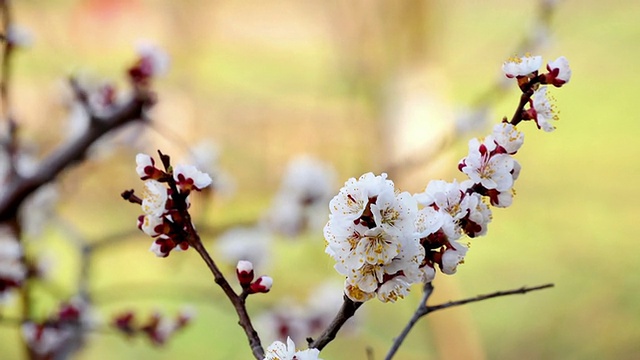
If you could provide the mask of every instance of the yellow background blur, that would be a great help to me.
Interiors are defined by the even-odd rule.
[[[403,190],[420,192],[431,178],[463,179],[456,162],[465,155],[467,138],[452,139],[450,119],[456,106],[469,104],[500,77],[500,66],[533,25],[537,3],[517,1],[264,1],[128,0],[56,1],[14,1],[16,22],[34,31],[34,46],[15,55],[13,84],[16,116],[23,127],[20,134],[39,143],[43,153],[55,146],[66,128],[60,102],[65,76],[80,72],[124,83],[124,69],[134,60],[133,43],[146,38],[165,48],[173,60],[168,76],[157,81],[159,103],[152,115],[158,126],[142,136],[138,149],[120,147],[108,156],[97,157],[63,175],[60,217],[89,242],[133,228],[139,209],[118,199],[122,190],[142,185],[135,177],[133,156],[141,149],[151,152],[158,147],[178,160],[186,155],[184,144],[210,138],[220,146],[222,167],[235,178],[236,196],[217,200],[201,218],[213,226],[258,218],[267,207],[288,159],[302,151],[334,164],[342,181],[367,171],[389,171],[388,161],[403,143],[393,137],[393,102],[403,95],[423,97],[427,115],[423,130],[428,161],[411,171],[390,173]],[[637,260],[638,193],[640,120],[636,111],[635,86],[640,83],[640,1],[558,0],[551,28],[551,41],[539,51],[547,61],[564,54],[569,60],[574,74],[568,86],[553,91],[561,119],[554,133],[543,133],[527,122],[525,145],[516,157],[523,167],[512,208],[495,210],[488,237],[473,240],[466,261],[455,276],[438,275],[433,303],[528,285],[555,282],[555,288],[530,294],[497,299],[436,313],[418,323],[397,359],[637,359],[640,353],[640,267]],[[163,348],[154,348],[141,338],[128,341],[115,334],[94,333],[79,359],[250,359],[249,349],[228,303],[213,282],[208,270],[192,251],[158,259],[147,251],[150,240],[139,231],[95,255],[90,284],[97,308],[104,318],[124,309],[174,311],[186,302],[197,307],[196,322]],[[321,231],[297,242],[279,241],[270,273],[275,280],[272,293],[250,299],[249,311],[257,313],[283,295],[304,300],[313,285],[329,279],[341,282],[324,250]],[[368,303],[363,307],[360,330],[329,345],[321,355],[324,359],[365,359],[368,346],[380,360],[412,312],[421,294],[418,288],[397,304]],[[71,296],[77,276],[78,256],[54,224],[45,232],[47,239],[31,249],[56,254],[53,276],[60,295]],[[0,326],[0,359],[19,359],[18,331]],[[512,114],[519,99],[515,84],[492,109],[493,123]],[[41,290],[38,313],[45,316],[55,302],[49,291]],[[439,148],[439,136],[450,145],[436,157],[429,152]],[[466,137],[485,135],[489,127]],[[271,338],[264,334],[265,348]]]

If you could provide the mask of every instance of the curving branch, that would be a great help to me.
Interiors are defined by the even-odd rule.
[[[97,115],[91,112],[89,114],[89,125],[84,134],[60,146],[41,162],[40,166],[35,170],[33,174],[27,175],[16,174],[6,186],[0,199],[0,222],[8,221],[16,217],[19,207],[28,196],[40,187],[56,178],[66,168],[84,159],[90,146],[107,133],[131,122],[142,119],[146,109],[154,103],[154,96],[150,91],[137,90],[128,102],[107,115]],[[80,101],[86,104],[86,94],[73,79],[71,83],[76,95]]]

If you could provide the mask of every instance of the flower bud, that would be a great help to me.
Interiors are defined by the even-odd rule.
[[[237,265],[236,270],[237,277],[239,282],[243,289],[245,289],[249,287],[254,278],[253,264],[249,261],[244,260],[240,260]]]
[[[265,276],[260,276],[255,282],[251,283],[249,289],[250,289],[250,293],[265,293],[269,292],[272,286],[273,280],[271,277]]]

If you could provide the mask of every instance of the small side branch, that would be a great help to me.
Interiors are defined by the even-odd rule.
[[[385,360],[391,360],[411,330],[418,320],[432,312],[453,307],[481,301],[488,299],[510,295],[523,294],[533,291],[541,290],[553,287],[555,285],[551,283],[533,287],[528,287],[524,286],[520,288],[511,290],[501,291],[460,300],[452,301],[442,304],[432,306],[428,306],[427,302],[434,289],[432,283],[425,284],[423,297],[417,309],[399,336],[395,339],[393,344],[386,356]]]
[[[473,298],[464,299],[455,301],[451,301],[443,304],[431,306],[427,306],[428,313],[448,308],[462,305],[470,303],[503,296],[519,294],[525,294],[529,292],[534,291],[541,290],[549,288],[554,287],[554,284],[551,283],[533,287],[522,287],[518,289],[503,291],[498,291],[491,294],[479,295]]]
[[[236,294],[226,279],[206,250],[198,237],[196,241],[189,242],[190,244],[200,255],[214,276],[214,280],[223,290],[235,309],[239,319],[239,324],[244,330],[250,345],[253,354],[256,359],[260,360],[264,358],[264,350],[262,346],[261,341],[257,332],[254,328],[251,322],[250,317],[247,311],[244,298]]]

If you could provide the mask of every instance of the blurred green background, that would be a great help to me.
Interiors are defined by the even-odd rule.
[[[221,166],[235,179],[235,196],[213,200],[211,208],[196,215],[208,225],[218,226],[257,219],[267,207],[288,160],[296,153],[312,154],[336,166],[339,182],[367,171],[387,171],[403,190],[419,193],[431,178],[463,179],[456,169],[469,137],[485,135],[490,127],[456,138],[451,121],[457,108],[470,105],[499,79],[501,65],[534,26],[538,3],[515,1],[259,1],[135,0],[49,1],[15,1],[15,21],[33,30],[34,44],[15,56],[13,84],[16,115],[22,125],[21,135],[38,143],[43,154],[64,137],[65,115],[62,104],[66,75],[79,72],[124,83],[124,69],[134,60],[133,43],[146,38],[165,48],[172,58],[170,74],[156,82],[159,102],[152,115],[157,125],[139,137],[135,148],[118,147],[64,174],[59,218],[88,242],[133,229],[139,209],[118,199],[121,190],[142,187],[133,170],[135,152],[159,148],[179,159],[187,155],[184,144],[210,138],[219,145]],[[466,261],[455,276],[437,276],[432,304],[494,291],[554,282],[555,288],[534,293],[491,300],[433,314],[419,323],[396,358],[401,359],[637,359],[640,355],[640,282],[635,234],[640,197],[633,187],[640,179],[637,144],[640,128],[634,100],[640,53],[640,1],[565,0],[555,4],[549,40],[537,51],[548,61],[564,54],[570,61],[574,76],[566,87],[553,91],[561,119],[554,134],[540,132],[531,124],[522,124],[527,139],[517,158],[523,167],[513,207],[495,210],[488,237],[473,240]],[[90,288],[103,319],[124,309],[173,311],[185,303],[194,304],[198,314],[195,323],[162,348],[154,348],[142,339],[126,340],[116,334],[94,333],[79,359],[250,359],[249,349],[229,305],[218,290],[203,263],[192,252],[173,254],[168,259],[157,259],[147,251],[150,241],[142,233],[132,232],[125,239],[101,250],[93,259]],[[278,241],[268,273],[276,280],[272,293],[250,299],[249,310],[257,314],[283,297],[305,300],[312,288],[328,279],[342,283],[325,253],[321,230],[298,241]],[[363,308],[357,331],[330,344],[322,353],[324,359],[365,359],[368,346],[376,359],[382,358],[419,301],[420,289],[396,304],[367,303]],[[30,247],[34,252],[55,254],[52,276],[59,296],[71,296],[78,274],[78,255],[59,225],[51,224],[44,239]],[[425,115],[404,141],[397,107],[412,98]],[[506,95],[491,103],[492,123],[512,114],[519,97],[514,83]],[[18,330],[0,326],[0,359],[19,359]],[[56,296],[43,287],[37,312],[44,316],[54,307]],[[390,165],[409,152],[419,160],[407,169]],[[273,339],[264,333],[265,347]]]

